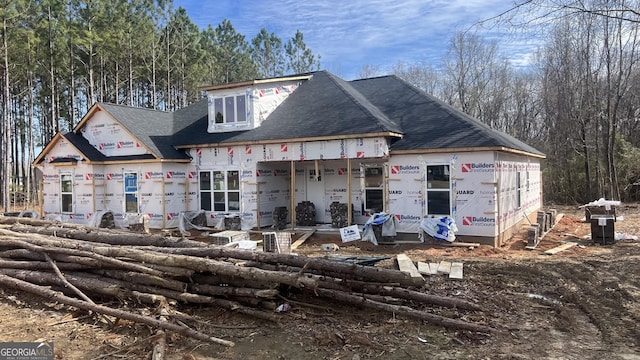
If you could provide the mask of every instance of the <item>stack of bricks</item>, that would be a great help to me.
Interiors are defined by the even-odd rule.
[[[273,222],[274,222],[273,226],[276,230],[280,230],[285,228],[287,224],[288,211],[287,207],[281,206],[279,207],[275,207],[274,211],[273,212]]]
[[[537,216],[537,223],[539,226],[539,234],[541,235],[545,233],[548,229],[548,225],[547,214],[543,211],[538,211]]]
[[[528,241],[527,246],[530,247],[535,247],[538,243],[540,239],[539,234],[539,224],[531,224],[531,226],[529,227],[527,235],[528,235],[527,240]]]

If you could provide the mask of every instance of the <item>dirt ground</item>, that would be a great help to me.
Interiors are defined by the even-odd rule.
[[[316,256],[327,255],[320,250],[321,243],[334,242],[341,247],[337,254],[386,255],[405,253],[414,261],[435,262],[443,260],[464,262],[464,280],[454,280],[442,275],[429,276],[422,291],[438,295],[458,297],[479,304],[484,311],[471,311],[416,305],[434,313],[490,326],[501,331],[490,334],[445,329],[420,321],[366,309],[358,309],[338,304],[316,308],[300,305],[313,299],[294,299],[291,311],[283,313],[279,323],[271,323],[207,307],[177,305],[176,310],[198,317],[199,321],[187,324],[217,337],[234,341],[237,345],[232,348],[206,344],[174,334],[168,338],[168,359],[392,359],[640,359],[640,240],[620,240],[610,246],[598,246],[583,238],[590,233],[590,224],[582,221],[584,214],[576,207],[556,207],[564,216],[534,250],[526,250],[526,233],[525,228],[504,247],[455,248],[420,245],[374,245],[361,242],[342,244],[338,239],[314,236],[298,249],[298,253]],[[152,330],[145,326],[130,323],[106,324],[98,318],[46,300],[0,288],[0,341],[54,341],[56,359],[150,359]],[[640,208],[636,205],[624,205],[619,209],[615,232],[640,236]],[[543,251],[572,240],[580,244],[554,255],[546,255]],[[392,260],[385,260],[376,266],[395,267]],[[137,307],[123,300],[112,306]]]

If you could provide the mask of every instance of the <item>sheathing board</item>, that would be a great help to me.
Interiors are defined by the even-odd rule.
[[[85,208],[87,204],[92,202],[92,199],[87,199],[87,192],[85,184],[84,174],[90,173],[89,167],[81,161],[83,157],[66,139],[60,138],[50,151],[44,155],[43,182],[42,181],[43,201],[43,214],[46,218],[50,218],[70,222],[81,222],[86,221],[86,215],[82,212],[78,211],[78,206]],[[73,189],[73,199],[74,211],[70,212],[62,212],[61,188],[61,174],[70,174],[72,179]],[[49,164],[57,159],[74,159],[78,162],[59,163],[55,165]]]
[[[388,210],[398,219],[397,232],[416,233],[420,231],[420,222],[423,216],[428,214],[425,196],[429,188],[425,172],[428,165],[450,164],[451,194],[452,215],[455,219],[459,231],[456,235],[483,236],[492,237],[521,221],[523,217],[541,208],[541,180],[539,159],[516,155],[510,156],[487,151],[481,152],[450,154],[402,155],[390,157],[388,165]],[[521,176],[521,206],[517,206],[516,176]],[[499,219],[502,223],[498,229]]]
[[[145,147],[118,122],[104,111],[99,110],[93,114],[90,120],[81,130],[82,136],[88,140],[88,142],[106,156],[119,156],[148,154],[149,153]]]
[[[396,216],[398,232],[418,233],[421,219],[427,214],[425,195],[430,187],[426,178],[426,166],[450,164],[452,214],[458,226],[458,235],[483,236],[491,237],[521,221],[523,217],[541,208],[541,176],[539,159],[535,158],[488,151],[451,154],[398,155],[388,158],[388,146],[383,138],[355,139],[199,148],[189,150],[193,159],[190,164],[148,163],[133,165],[88,165],[83,162],[52,165],[48,163],[57,158],[83,158],[63,137],[45,157],[43,195],[45,216],[80,223],[88,223],[97,211],[112,210],[118,223],[124,225],[142,214],[148,215],[151,229],[177,227],[178,214],[183,211],[196,211],[200,208],[199,187],[199,171],[238,170],[240,174],[241,217],[243,229],[273,224],[272,214],[275,207],[285,206],[291,215],[291,197],[295,196],[295,204],[307,199],[306,170],[318,163],[323,171],[325,221],[330,221],[329,209],[332,202],[347,203],[350,195],[354,211],[353,221],[361,225],[369,216],[363,209],[362,164],[382,164],[387,176],[385,183],[387,210]],[[104,133],[109,129],[128,142],[122,130],[103,113],[94,115],[102,126],[94,126],[94,118],[88,125],[94,146],[112,141]],[[138,175],[138,214],[124,214],[124,175],[128,171]],[[74,189],[74,213],[61,213],[60,172],[73,173]],[[100,149],[106,154],[121,155],[145,152],[134,145],[125,151],[118,147],[117,142],[115,146]],[[207,212],[208,225],[215,226],[227,213]],[[291,195],[291,160],[295,165],[295,190]],[[348,165],[347,158],[351,158],[351,193],[347,188]],[[520,193],[521,207],[517,206],[517,193]]]
[[[292,93],[299,87],[299,81],[287,81],[285,82],[257,84],[252,86],[242,87],[234,89],[228,89],[212,90],[208,92],[208,126],[207,131],[211,133],[218,132],[245,130],[260,126],[263,121]],[[215,114],[214,99],[219,98],[242,96],[243,94],[246,99],[246,121],[227,123],[215,123]]]

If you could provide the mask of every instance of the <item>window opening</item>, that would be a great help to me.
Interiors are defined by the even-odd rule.
[[[384,211],[384,170],[382,166],[367,166],[364,171],[365,175],[365,187],[364,206],[365,210],[371,213],[375,213]]]
[[[138,213],[138,183],[137,185],[138,176],[136,172],[124,172],[124,182],[125,204],[125,213]]]
[[[522,189],[523,191],[522,184],[522,172],[518,172],[516,178],[516,208],[520,208],[522,204]]]
[[[62,189],[60,191],[61,195],[61,213],[73,213],[73,178],[71,173],[67,173],[65,174],[61,174],[60,178],[61,180],[60,184]]]
[[[214,113],[215,118],[214,120],[215,124],[223,124],[228,123],[243,122],[247,121],[247,101],[246,96],[244,93],[243,95],[229,96],[217,98],[213,100]]]
[[[239,171],[235,170],[223,170],[221,171],[201,171],[199,175],[200,181],[200,189],[201,209],[206,211],[227,212],[240,212],[240,185]]]
[[[427,213],[429,215],[451,215],[451,197],[450,174],[450,165],[427,165],[426,169],[427,185],[426,195]]]

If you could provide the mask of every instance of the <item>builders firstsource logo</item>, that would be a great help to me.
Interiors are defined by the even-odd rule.
[[[422,217],[421,216],[411,215],[399,214],[395,214],[396,218],[399,222],[406,223],[417,223],[421,221],[422,219]]]
[[[487,217],[486,217],[464,216],[462,220],[462,225],[465,226],[494,226],[495,224],[495,218]]]
[[[419,173],[420,167],[415,165],[393,165],[395,166],[391,166],[391,174],[415,174]]]
[[[492,172],[494,169],[494,164],[492,163],[464,163],[461,167],[462,173],[479,172]]]

